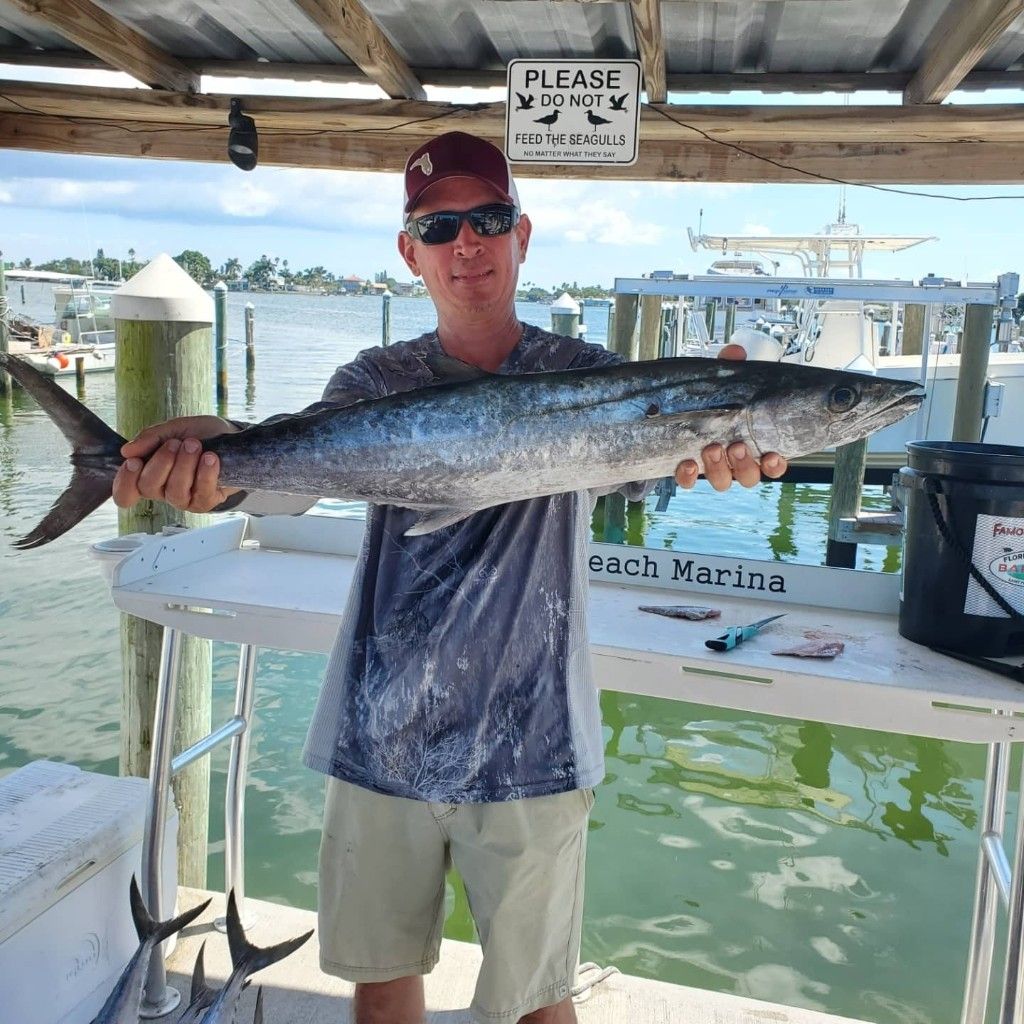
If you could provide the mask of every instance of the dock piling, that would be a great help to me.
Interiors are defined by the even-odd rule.
[[[392,295],[389,290],[385,290],[382,296],[382,346],[386,347],[390,344],[391,336],[391,301]]]
[[[981,442],[985,387],[988,368],[990,347],[995,309],[992,305],[969,304],[966,308],[960,358],[952,434],[952,440],[959,442]]]
[[[228,398],[227,341],[226,321],[227,317],[227,287],[224,281],[218,281],[214,287],[215,309],[216,390],[218,414],[222,416],[226,415]]]
[[[162,253],[112,296],[116,344],[115,382],[117,399],[117,429],[123,436],[133,437],[146,426],[173,417],[209,413],[212,390],[212,304],[207,294],[167,255]],[[121,617],[123,679],[120,773],[146,777],[149,771],[163,639],[161,627],[124,613]],[[209,796],[209,761],[203,758],[175,777],[173,787],[179,812],[178,877],[184,885],[205,887]],[[181,751],[210,732],[211,706],[211,642],[182,635],[177,655],[180,668],[175,715],[174,748]],[[156,533],[175,525],[198,526],[207,523],[207,517],[177,511],[167,504],[144,501],[119,513],[120,533]]]
[[[255,345],[255,326],[254,322],[255,312],[253,303],[247,302],[245,306],[244,320],[245,326],[246,366],[247,377],[251,378],[255,371],[256,360]]]
[[[906,303],[904,308],[901,355],[921,355],[924,350],[924,345],[926,338],[927,308],[926,304],[912,303]]]
[[[634,294],[617,294],[615,298],[614,317],[614,334],[609,336],[609,347],[628,360],[635,360],[637,351],[634,345],[634,336],[636,328],[638,315],[638,296]]]
[[[862,490],[867,458],[867,438],[837,447],[836,452],[830,501],[828,539],[826,553],[826,566],[849,568],[856,568],[857,544],[838,540],[840,519],[857,516],[861,508]]]
[[[0,251],[0,353],[7,354],[9,350],[8,335],[8,324],[7,319],[8,307],[3,257],[2,251]],[[0,369],[0,398],[6,398],[12,396],[12,382],[9,374]]]
[[[553,333],[573,338],[578,338],[579,334],[580,316],[581,308],[579,303],[565,291],[560,297],[553,302],[550,308],[551,322],[551,329]]]
[[[662,323],[661,312],[662,300],[660,295],[645,295],[641,297],[640,310],[640,332],[638,348],[638,359],[643,361],[659,359],[661,352],[661,327]]]

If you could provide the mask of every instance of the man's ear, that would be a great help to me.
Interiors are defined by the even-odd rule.
[[[403,260],[411,272],[417,277],[421,276],[416,259],[414,241],[409,233],[403,230],[398,234],[397,241],[398,250]]]
[[[515,229],[517,239],[519,243],[519,263],[525,262],[530,238],[532,231],[532,224],[529,218],[526,214],[521,214]]]

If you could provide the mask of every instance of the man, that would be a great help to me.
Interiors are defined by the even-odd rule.
[[[570,1024],[576,1020],[570,994],[580,941],[586,826],[595,786],[603,776],[600,718],[586,635],[586,543],[593,496],[583,490],[488,509],[424,537],[404,537],[417,514],[395,506],[369,507],[363,550],[304,753],[306,764],[328,775],[319,887],[321,962],[324,970],[356,982],[356,1024],[419,1024],[425,1016],[422,977],[436,964],[443,919],[445,870],[454,862],[464,881],[484,952],[472,1009],[482,1022]],[[405,173],[405,225],[397,244],[409,271],[423,279],[437,310],[437,331],[384,349],[367,350],[338,370],[325,390],[324,403],[346,404],[435,383],[446,355],[493,373],[521,373],[608,364],[619,358],[601,348],[520,324],[514,307],[519,264],[525,260],[532,231],[503,154],[484,140],[451,132],[427,142],[410,156]],[[219,486],[216,456],[201,453],[201,439],[237,427],[211,416],[152,427],[124,447],[125,462],[113,488],[120,506],[150,496],[196,512],[229,507],[274,511],[302,509],[281,496],[249,495]],[[717,490],[785,472],[785,461],[767,454],[760,468],[742,444],[704,449],[704,474]],[[694,485],[700,467],[684,461],[675,475],[683,488]],[[622,485],[628,497],[641,497],[650,487],[643,482]]]

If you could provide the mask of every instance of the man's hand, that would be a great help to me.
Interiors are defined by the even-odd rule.
[[[147,428],[121,448],[121,453],[126,459],[117,472],[113,485],[113,499],[119,507],[129,507],[143,499],[162,500],[183,511],[208,512],[240,489],[219,486],[220,463],[215,453],[202,451],[202,439],[239,431],[238,427],[216,416],[197,416],[174,419]]]
[[[705,447],[701,454],[704,476],[716,491],[726,491],[734,481],[745,487],[752,487],[760,482],[762,473],[772,479],[782,476],[788,470],[788,462],[775,452],[764,453],[759,463],[752,457],[744,442],[734,442],[726,448],[717,443]],[[677,484],[684,489],[691,489],[697,481],[701,468],[695,460],[685,460],[676,467],[675,476]],[[725,345],[718,355],[720,359],[746,359],[746,351],[740,345]]]

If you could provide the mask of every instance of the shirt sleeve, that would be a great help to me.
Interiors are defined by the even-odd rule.
[[[371,361],[360,355],[350,363],[339,367],[328,381],[321,400],[306,407],[297,414],[276,414],[262,421],[263,424],[271,424],[289,415],[309,415],[326,409],[344,407],[364,400],[382,397],[386,392],[382,379]],[[212,511],[218,512],[236,510],[252,515],[300,515],[316,504],[316,497],[261,490],[237,492]],[[230,421],[243,431],[252,425],[241,421]]]
[[[622,355],[594,344],[587,344],[581,348],[568,366],[575,369],[616,365],[625,361]],[[659,481],[655,480],[625,482],[621,484],[591,489],[590,494],[592,503],[599,497],[613,493],[622,493],[628,501],[641,501],[654,490]]]

